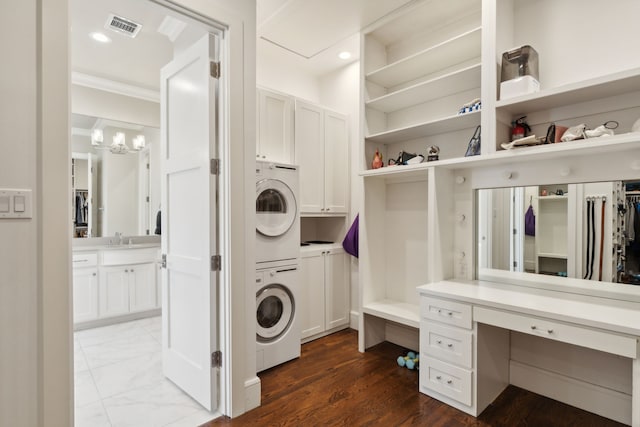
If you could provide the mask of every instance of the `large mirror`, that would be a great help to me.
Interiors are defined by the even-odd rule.
[[[80,238],[113,236],[118,233],[127,236],[134,236],[158,234],[156,228],[156,217],[160,209],[159,167],[160,159],[160,129],[77,114],[72,114],[71,146],[72,156],[71,184],[73,237]]]
[[[608,182],[487,189],[478,190],[478,267],[519,272],[525,272],[606,282],[640,284],[640,182]]]

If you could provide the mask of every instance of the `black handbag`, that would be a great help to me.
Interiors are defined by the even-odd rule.
[[[481,147],[481,126],[477,126],[475,130],[473,135],[470,140],[464,157],[479,155]]]

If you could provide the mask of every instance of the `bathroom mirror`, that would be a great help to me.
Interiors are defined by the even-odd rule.
[[[72,158],[71,180],[73,237],[80,238],[115,236],[117,232],[125,236],[155,235],[156,216],[160,208],[159,168],[160,160],[160,129],[77,114],[72,114],[71,144]]]
[[[606,182],[551,185],[477,190],[478,210],[478,267],[518,272],[524,272],[585,279],[596,281],[635,284],[640,284],[640,182]]]

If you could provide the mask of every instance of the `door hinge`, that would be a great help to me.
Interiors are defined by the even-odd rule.
[[[148,196],[146,196],[146,201],[147,203],[150,202],[150,197]]]
[[[517,266],[517,261],[513,261],[513,267],[516,268],[517,268],[518,264]]]
[[[148,162],[146,165],[146,169],[150,169],[150,165]]]
[[[210,173],[213,175],[219,175],[220,169],[220,164],[219,159],[211,159],[210,164]]]
[[[161,268],[166,268],[167,266],[167,256],[166,254],[162,254],[161,259]]]
[[[513,235],[517,235],[517,230],[515,227],[513,230]]]
[[[220,78],[220,62],[212,62],[214,61],[210,62],[210,71],[211,77],[218,79]]]
[[[221,256],[219,255],[213,255],[215,256],[211,256],[211,271],[221,271]]]
[[[220,350],[213,352],[211,355],[211,367],[217,368],[221,368],[222,366],[222,352]]]

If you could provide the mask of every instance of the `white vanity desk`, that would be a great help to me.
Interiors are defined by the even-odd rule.
[[[640,426],[640,362],[638,358],[638,338],[640,334],[640,303],[483,281],[465,281],[449,280],[417,287],[420,294],[420,391],[472,415],[478,416],[502,391],[510,383],[633,426]],[[510,343],[511,337],[510,331],[541,337],[582,347],[628,358],[632,369],[621,371],[629,377],[631,395],[584,383],[572,389],[571,380],[554,378],[553,374],[539,381],[538,375],[518,375],[519,365],[512,360]],[[608,375],[608,365],[595,367],[604,376]]]

